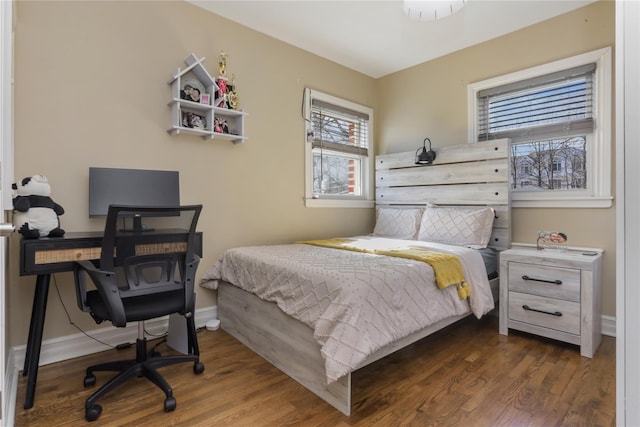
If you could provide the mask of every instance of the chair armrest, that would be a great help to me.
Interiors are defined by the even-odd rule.
[[[86,277],[89,271],[98,271],[94,264],[88,261],[76,261],[74,264],[74,280],[76,288],[77,306],[78,304],[79,309],[85,312],[90,312],[90,309],[86,303],[86,296],[87,292],[86,283]]]
[[[80,309],[87,312],[92,312],[87,302],[86,275],[90,277],[106,307],[110,315],[112,323],[116,326],[125,326],[127,322],[124,307],[120,296],[116,278],[116,273],[111,271],[105,271],[98,268],[91,262],[87,261],[76,261],[74,264],[74,272],[78,305]]]
[[[185,293],[185,307],[187,312],[194,314],[195,310],[195,292],[194,288],[195,276],[200,260],[200,257],[194,255],[194,259],[190,262],[186,264],[185,269],[185,285],[184,289]]]

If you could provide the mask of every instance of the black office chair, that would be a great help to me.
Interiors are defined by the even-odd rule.
[[[125,327],[128,322],[138,322],[138,337],[136,341],[136,359],[105,363],[87,368],[84,383],[86,388],[96,383],[95,371],[117,371],[121,372],[86,399],[85,416],[88,421],[94,421],[101,415],[102,407],[95,402],[108,392],[132,378],[144,376],[165,392],[164,411],[169,412],[177,408],[171,387],[157,371],[158,368],[183,362],[193,362],[193,372],[198,375],[204,371],[204,365],[200,363],[194,317],[195,303],[194,281],[199,259],[194,250],[195,232],[202,205],[171,207],[137,207],[111,205],[108,210],[99,265],[89,261],[76,261],[74,271],[79,309],[89,312],[97,323],[107,320],[117,327]],[[154,351],[147,351],[144,329],[144,320],[165,316],[177,312],[186,318],[188,355],[168,356],[163,357]],[[87,276],[91,278],[96,290],[87,290]],[[134,225],[129,231],[124,227],[131,220]]]

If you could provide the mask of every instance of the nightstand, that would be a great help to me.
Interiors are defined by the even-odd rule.
[[[500,252],[500,288],[499,333],[507,336],[509,328],[579,345],[581,356],[592,358],[601,342],[601,271],[602,249],[572,248],[564,252],[549,249],[537,250],[535,245],[513,244],[511,249]]]

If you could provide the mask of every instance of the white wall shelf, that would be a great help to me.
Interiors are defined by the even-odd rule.
[[[172,97],[168,105],[171,110],[171,126],[167,131],[170,135],[187,134],[200,136],[205,140],[218,139],[241,143],[247,139],[244,133],[244,117],[248,114],[243,111],[216,107],[211,104],[215,98],[218,87],[215,81],[203,66],[204,57],[199,59],[192,53],[185,61],[188,66],[184,69],[178,69],[168,83],[171,87]],[[186,83],[194,82],[194,77],[200,87],[201,95],[208,95],[210,102],[206,103],[195,102],[190,100],[182,99],[181,94]],[[225,124],[228,131],[221,132],[215,126],[215,121],[219,121],[221,125]]]

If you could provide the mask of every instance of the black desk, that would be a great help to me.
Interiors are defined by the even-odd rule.
[[[21,239],[20,247],[20,276],[37,275],[23,374],[28,377],[24,409],[29,409],[33,407],[42,338],[51,274],[57,272],[73,271],[74,261],[87,260],[95,260],[100,258],[103,232],[73,232],[59,238]],[[136,251],[142,254],[184,251],[183,244],[175,245],[176,235],[184,235],[185,230],[156,230],[137,234],[129,233],[126,238],[136,238]],[[195,253],[202,257],[202,233],[197,232]]]

